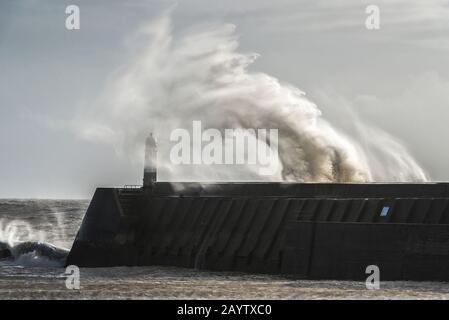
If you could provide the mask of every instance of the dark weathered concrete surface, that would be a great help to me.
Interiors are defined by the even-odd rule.
[[[372,264],[379,265],[383,280],[449,280],[449,268],[449,184],[214,184],[158,183],[155,188],[148,190],[97,189],[66,263],[92,267],[127,265],[167,265],[214,270],[222,270],[295,275],[302,278],[325,279],[364,279],[366,266]],[[383,207],[389,207],[388,215],[381,216]]]

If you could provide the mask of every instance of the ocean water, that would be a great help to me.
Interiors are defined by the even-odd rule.
[[[8,247],[12,253],[12,257],[0,259],[0,299],[449,299],[449,283],[425,282],[381,282],[379,290],[367,290],[363,282],[345,281],[315,281],[297,280],[286,277],[236,273],[210,272],[170,267],[126,267],[104,268],[80,268],[80,290],[67,290],[64,264],[66,255],[73,242],[89,202],[84,200],[0,200],[0,249]]]

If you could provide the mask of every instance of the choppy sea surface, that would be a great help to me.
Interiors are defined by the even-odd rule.
[[[126,267],[104,268],[80,268],[80,290],[71,290],[66,287],[66,278],[64,266],[65,258],[73,242],[89,202],[85,200],[0,200],[0,250],[7,248],[11,253],[11,257],[0,259],[0,299],[449,299],[449,283],[425,282],[381,282],[379,290],[368,290],[363,282],[345,281],[319,281],[297,280],[285,277],[236,273],[210,272],[170,267]]]

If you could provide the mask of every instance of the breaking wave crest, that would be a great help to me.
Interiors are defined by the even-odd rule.
[[[373,131],[366,125],[360,126],[360,133],[350,137],[343,133],[322,117],[321,112],[315,104],[305,97],[305,93],[291,84],[282,82],[270,75],[248,70],[259,55],[238,52],[239,40],[233,25],[220,25],[210,26],[205,30],[173,32],[170,15],[167,14],[149,26],[144,27],[135,39],[135,52],[126,65],[112,75],[103,95],[74,121],[76,132],[85,138],[110,144],[119,152],[139,162],[143,157],[143,142],[150,131],[156,132],[159,142],[159,162],[158,177],[167,181],[223,181],[260,180],[314,182],[425,181],[429,178],[415,160],[401,144],[379,130]],[[231,167],[202,166],[183,168],[169,163],[165,147],[171,144],[167,137],[174,128],[190,128],[193,120],[199,120],[208,127],[222,131],[228,128],[262,128],[279,130],[279,171],[268,177],[259,176],[249,167],[242,170]]]
[[[0,260],[19,266],[32,267],[63,267],[69,251],[63,248],[59,248],[50,244],[41,242],[25,241],[27,242],[22,242],[11,245],[5,242],[0,242]]]

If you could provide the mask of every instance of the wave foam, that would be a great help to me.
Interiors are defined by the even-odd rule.
[[[28,241],[26,242],[21,242],[12,246],[4,242],[0,242],[0,259],[12,261],[14,265],[29,267],[62,267],[65,263],[69,250],[63,248],[59,248],[49,243]]]

